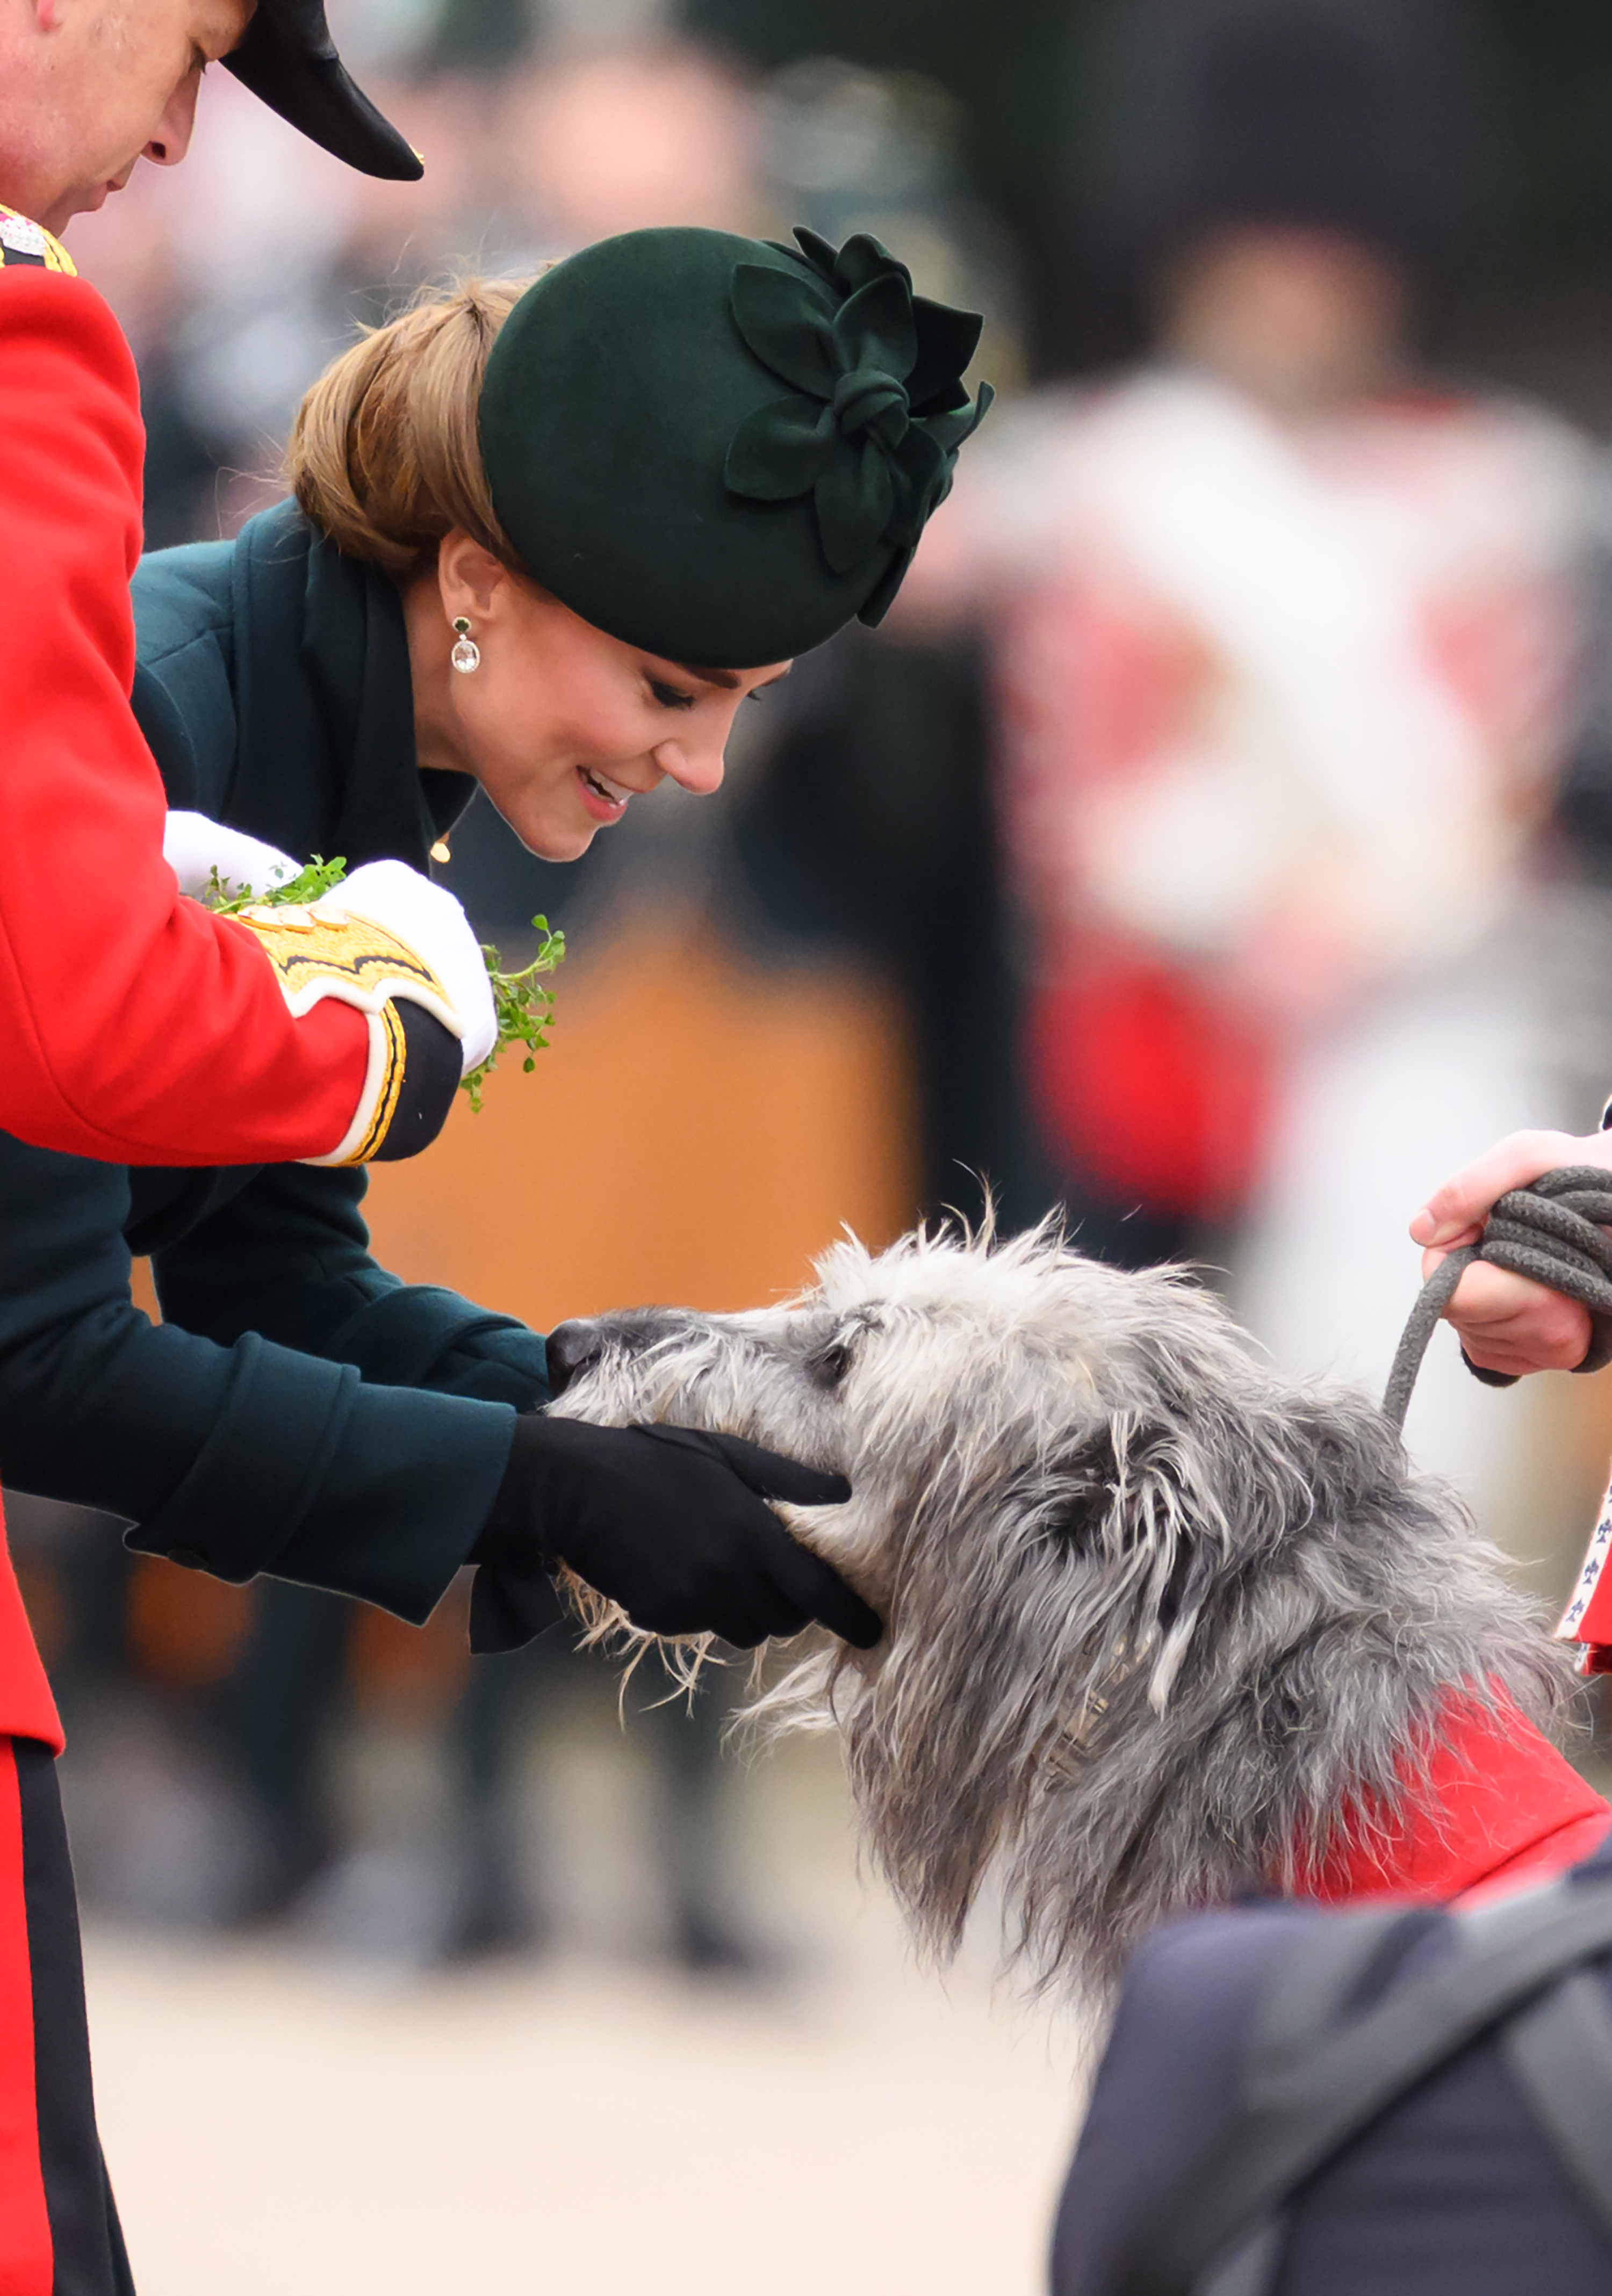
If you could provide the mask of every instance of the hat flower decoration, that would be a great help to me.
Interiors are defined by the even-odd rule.
[[[865,624],[880,620],[900,584],[926,519],[950,490],[956,454],[986,414],[993,395],[986,383],[971,404],[962,379],[979,341],[982,318],[913,295],[910,272],[872,235],[858,234],[839,249],[802,227],[794,234],[810,271],[736,265],[731,291],[732,319],[751,353],[793,392],[761,407],[743,422],[728,447],[724,479],[729,492],[752,500],[779,503],[810,494],[824,557],[835,575],[846,575],[884,546],[897,554],[860,611]]]

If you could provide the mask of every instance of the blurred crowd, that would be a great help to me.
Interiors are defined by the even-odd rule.
[[[610,1047],[612,950],[678,951],[687,1003],[711,980],[804,983],[828,1034],[884,1029],[869,1059],[828,1074],[827,1128],[864,1159],[806,1248],[847,1218],[889,1232],[950,1207],[1022,1226],[1059,1207],[1089,1250],[1127,1263],[1197,1261],[1285,1366],[1380,1381],[1418,1278],[1405,1224],[1434,1181],[1513,1123],[1594,1124],[1612,1067],[1612,693],[1605,448],[1566,414],[1429,355],[1440,300],[1485,253],[1494,50],[1477,0],[1120,0],[1083,44],[1065,291],[1114,313],[1130,355],[1096,373],[1027,377],[1024,271],[1013,238],[967,180],[958,100],[928,77],[807,53],[766,70],[646,0],[566,0],[539,13],[487,0],[332,0],[341,48],[427,158],[422,186],[376,184],[320,160],[226,76],[210,76],[184,174],[147,170],[73,242],[136,343],[150,430],[149,546],[231,531],[276,492],[276,459],[300,393],[328,357],[424,283],[473,267],[517,275],[604,234],[653,223],[886,234],[912,258],[918,289],[988,315],[978,368],[1004,391],[886,626],[835,639],[753,712],[718,801],[654,800],[565,870],[532,860],[479,802],[443,868],[489,935],[512,949],[539,910],[568,931],[559,1023]],[[529,1653],[471,1667],[456,1613],[419,1633],[290,1586],[237,1591],[122,1552],[111,1526],[22,1500],[9,1519],[73,1739],[64,1779],[90,1901],[184,1924],[317,1921],[365,1949],[427,1959],[540,1945],[552,1922],[542,1810],[552,1747],[617,1728],[614,1678],[553,1635]],[[723,1688],[681,1705],[644,1669],[625,1702],[660,1908],[645,1936],[690,1969],[765,1972],[772,1956],[744,1913]],[[1560,1576],[1606,1414],[1599,1402],[1497,1398],[1466,1379],[1451,1348],[1426,1380],[1410,1439],[1529,1560]],[[772,1260],[735,1261],[718,1147],[747,1059],[712,988],[701,1023],[735,1072],[689,1111],[675,1190],[660,1136],[614,1148],[601,1220],[646,1194],[714,1307],[739,1306],[777,1283]],[[437,1209],[424,1277],[476,1292],[473,1190]],[[555,1113],[538,1077],[521,1151],[541,1175]],[[640,1298],[677,1279],[648,1251],[610,1267]],[[817,1204],[805,1136],[790,1185]],[[552,1315],[608,1303],[547,1291]]]

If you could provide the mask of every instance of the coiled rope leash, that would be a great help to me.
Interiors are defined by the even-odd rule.
[[[1480,1260],[1539,1283],[1582,1303],[1591,1313],[1592,1330],[1591,1346],[1577,1371],[1593,1373],[1612,1363],[1612,1238],[1603,1233],[1603,1224],[1612,1225],[1612,1172],[1602,1167],[1562,1167],[1497,1200],[1478,1243],[1451,1251],[1423,1287],[1400,1341],[1381,1406],[1395,1431],[1402,1431],[1412,1390],[1435,1326],[1468,1266]],[[1512,1386],[1516,1378],[1481,1368],[1467,1361],[1470,1371],[1487,1385]]]

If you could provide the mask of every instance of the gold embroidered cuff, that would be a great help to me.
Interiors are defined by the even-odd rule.
[[[368,919],[350,915],[331,902],[307,907],[293,905],[255,906],[238,913],[235,920],[252,931],[274,967],[289,1009],[300,1019],[326,997],[345,1003],[366,1014],[370,1046],[365,1082],[358,1108],[341,1141],[327,1154],[300,1160],[323,1167],[370,1161],[382,1146],[403,1102],[407,1065],[407,1031],[397,1008],[400,999],[421,1006],[458,1039],[462,1026],[435,972],[404,942]]]

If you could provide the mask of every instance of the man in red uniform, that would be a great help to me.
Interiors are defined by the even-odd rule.
[[[414,176],[420,163],[347,80],[308,0],[269,0],[257,21],[248,0],[0,0],[0,615],[12,636],[0,673],[6,833],[0,840],[0,1125],[31,1143],[119,1161],[209,1164],[330,1154],[350,1136],[361,1102],[381,1100],[376,1014],[350,1011],[355,984],[334,977],[306,1017],[294,1020],[254,935],[182,899],[161,853],[165,795],[127,705],[135,652],[127,583],[140,550],[143,439],[134,364],[111,314],[49,235],[125,183],[140,157],[174,165],[186,151],[202,70],[232,49],[241,74],[359,166]],[[421,1146],[440,1124],[455,1086],[431,1029],[410,1013],[392,1145]],[[445,908],[417,952],[440,985],[463,955],[463,924]],[[374,923],[415,947],[420,921],[377,914]]]
[[[164,856],[165,792],[128,708],[135,652],[127,584],[140,550],[143,437],[134,362],[111,315],[50,235],[124,184],[141,155],[170,165],[185,155],[202,70],[234,49],[239,76],[342,156],[375,172],[415,176],[419,163],[341,73],[317,4],[268,0],[255,24],[251,0],[0,0],[0,618],[9,636],[0,668],[0,1126],[34,1144],[120,1162],[200,1164],[412,1153],[439,1130],[471,1052],[484,1057],[490,1005],[470,931],[449,898],[416,879],[399,906],[382,890],[355,907],[312,1000],[276,964],[286,937],[261,937],[182,898]],[[53,1775],[60,1726],[9,1567],[0,1554],[0,2296],[104,2296],[131,2285],[95,2133],[72,1883]]]

